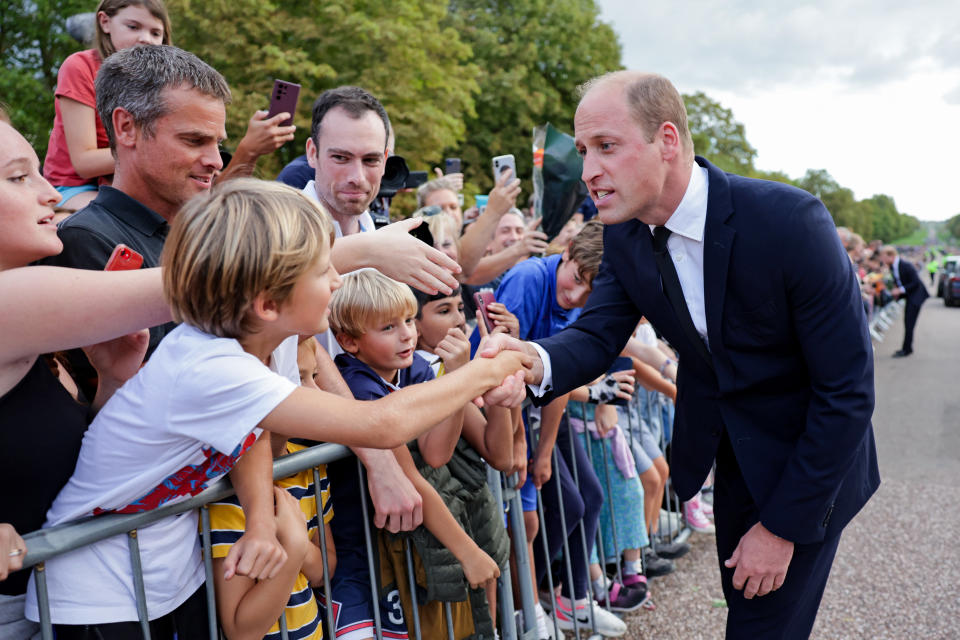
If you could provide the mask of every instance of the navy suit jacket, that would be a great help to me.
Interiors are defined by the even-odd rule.
[[[761,521],[771,532],[796,543],[814,543],[838,534],[880,485],[871,419],[874,404],[873,355],[863,306],[850,261],[839,242],[831,216],[818,198],[791,186],[726,174],[698,156],[697,162],[708,169],[709,188],[704,243],[704,288],[711,367],[684,333],[664,292],[654,258],[650,228],[636,219],[604,229],[604,258],[581,317],[563,332],[537,342],[547,350],[552,364],[553,394],[562,394],[603,373],[628,340],[640,316],[645,316],[681,354],[671,472],[678,495],[687,500],[699,490],[712,464],[723,432],[727,433]]]
[[[913,265],[901,257],[899,263],[899,278],[906,292],[906,297],[909,302],[919,307],[929,296],[929,294]]]

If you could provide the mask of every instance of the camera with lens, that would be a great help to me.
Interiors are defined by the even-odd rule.
[[[377,228],[390,223],[388,211],[389,202],[399,190],[416,188],[428,181],[428,173],[424,171],[410,171],[403,156],[393,155],[386,158],[384,175],[381,180],[380,189],[376,198],[369,208]]]

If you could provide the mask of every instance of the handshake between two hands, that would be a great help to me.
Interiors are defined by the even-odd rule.
[[[492,333],[483,337],[477,351],[478,356],[484,358],[495,358],[502,352],[508,351],[521,353],[520,363],[522,367],[504,379],[502,383],[474,400],[476,406],[499,406],[508,408],[519,407],[526,396],[526,384],[540,384],[543,376],[543,367],[538,353],[530,344],[512,337],[504,333]]]

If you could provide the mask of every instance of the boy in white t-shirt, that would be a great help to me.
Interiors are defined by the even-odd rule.
[[[176,217],[164,248],[164,294],[180,326],[166,337],[147,364],[105,404],[85,435],[75,472],[51,506],[45,528],[95,513],[138,513],[201,491],[211,482],[229,471],[248,520],[247,530],[224,563],[227,578],[235,572],[262,579],[277,573],[287,556],[276,539],[269,438],[258,438],[264,428],[286,435],[364,447],[397,448],[491,388],[504,385],[505,393],[522,385],[522,361],[517,357],[476,360],[453,375],[373,402],[362,402],[298,385],[297,337],[326,331],[329,297],[341,284],[330,259],[333,225],[323,209],[292,188],[270,182],[237,178],[193,199]],[[127,536],[115,536],[48,560],[45,566],[52,618],[59,638],[85,637],[124,638],[139,628]],[[206,611],[195,511],[159,520],[137,531],[146,590],[146,605],[154,639],[206,637]],[[28,589],[27,618],[38,620],[35,591]],[[329,372],[336,369],[328,357],[318,365]]]

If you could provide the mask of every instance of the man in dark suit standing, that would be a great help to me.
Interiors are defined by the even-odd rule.
[[[694,153],[682,98],[666,77],[625,71],[606,75],[587,84],[575,117],[576,144],[584,160],[583,177],[605,225],[604,258],[581,319],[551,338],[531,343],[494,335],[480,351],[487,356],[502,348],[522,349],[535,358],[527,380],[540,403],[598,376],[621,350],[641,315],[646,316],[680,353],[672,471],[676,490],[683,501],[695,495],[716,460],[715,508],[720,569],[728,607],[727,638],[808,638],[842,531],[878,487],[879,479],[871,419],[874,403],[872,347],[852,265],[839,242],[832,219],[820,200],[793,187],[724,173]]]
[[[904,318],[905,330],[902,348],[893,354],[893,358],[909,356],[913,351],[912,345],[914,330],[922,304],[930,296],[913,265],[901,259],[896,248],[888,244],[881,248],[881,258],[890,270],[896,284],[891,292],[895,299],[905,298],[906,302]]]

